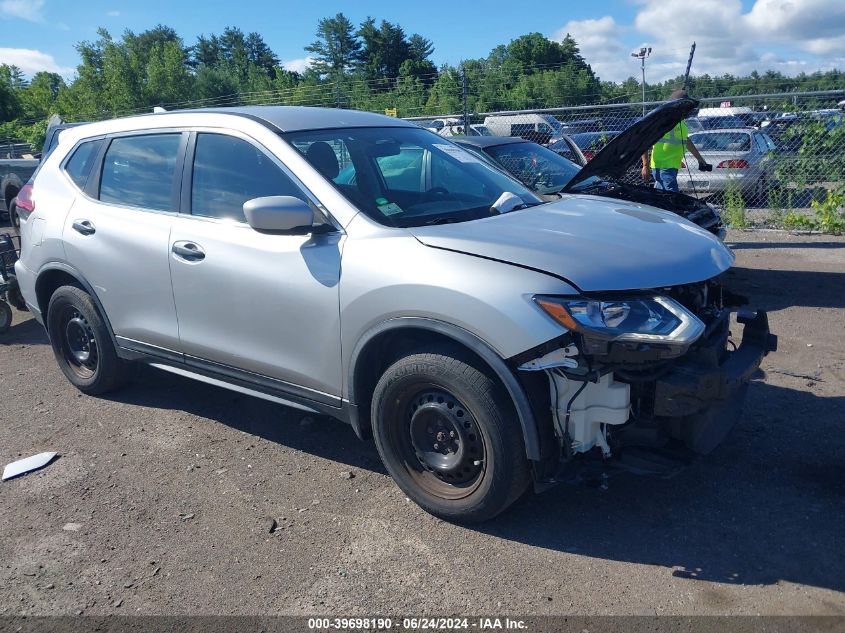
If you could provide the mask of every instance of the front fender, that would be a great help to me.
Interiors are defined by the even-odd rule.
[[[421,317],[398,317],[384,321],[367,331],[358,341],[350,356],[349,368],[345,376],[345,392],[349,394],[349,401],[353,405],[352,410],[357,413],[358,394],[356,394],[356,372],[361,370],[359,363],[362,353],[370,343],[385,333],[412,329],[429,331],[450,339],[472,351],[490,368],[505,387],[515,407],[523,434],[527,459],[535,461],[540,460],[540,441],[536,420],[526,393],[520,383],[504,361],[490,345],[472,333],[455,325],[433,319]],[[352,420],[353,427],[360,428],[360,420]]]

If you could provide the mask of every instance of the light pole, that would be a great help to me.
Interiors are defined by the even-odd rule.
[[[644,117],[645,115],[646,87],[645,78],[645,61],[650,55],[652,51],[652,47],[641,47],[638,52],[632,52],[631,56],[635,58],[639,58],[641,62],[642,76],[642,113]]]

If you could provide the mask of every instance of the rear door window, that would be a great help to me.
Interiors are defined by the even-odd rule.
[[[101,177],[99,199],[104,202],[161,211],[174,211],[173,190],[178,152],[182,135],[178,133],[159,134],[121,137],[113,139],[105,155]]]
[[[103,139],[99,139],[81,143],[74,151],[65,165],[65,171],[71,179],[80,189],[84,190],[86,186],[94,162],[104,141]]]

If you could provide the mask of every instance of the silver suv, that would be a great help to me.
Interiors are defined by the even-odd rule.
[[[29,309],[46,328],[60,369],[81,392],[100,395],[124,385],[135,361],[198,380],[344,420],[363,438],[373,436],[386,468],[405,493],[427,511],[450,520],[481,521],[502,512],[532,484],[539,490],[561,480],[601,481],[621,470],[667,475],[718,444],[735,422],[748,379],[775,344],[764,313],[739,313],[745,336],[737,348],[729,330],[735,296],[723,290],[718,277],[733,263],[732,253],[713,235],[672,213],[617,199],[569,194],[546,204],[517,181],[444,138],[406,122],[374,114],[331,109],[256,107],[163,113],[69,128],[36,175],[20,214],[23,248],[16,272]]]

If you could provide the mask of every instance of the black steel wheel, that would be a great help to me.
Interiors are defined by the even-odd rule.
[[[62,286],[51,296],[47,316],[47,328],[53,351],[60,368],[71,383],[85,393],[92,395],[102,394],[117,389],[128,381],[131,375],[131,366],[118,357],[109,332],[91,297],[81,289],[73,286]]]
[[[408,429],[397,424],[390,436],[395,450],[408,456],[412,453],[422,469],[409,471],[421,487],[436,495],[449,499],[458,499],[471,494],[477,487],[483,475],[485,451],[482,433],[470,410],[451,393],[442,389],[424,389],[401,404],[409,421]]]
[[[402,490],[426,511],[452,521],[475,522],[491,518],[507,508],[528,486],[528,470],[521,430],[506,392],[498,383],[466,359],[457,350],[442,354],[426,353],[409,355],[398,360],[385,371],[374,391],[372,407],[372,423],[376,444],[386,468]]]
[[[59,326],[61,330],[58,334],[61,341],[63,358],[73,372],[83,379],[88,379],[96,374],[99,358],[96,339],[92,327],[83,314],[74,305],[65,305],[59,317]]]

